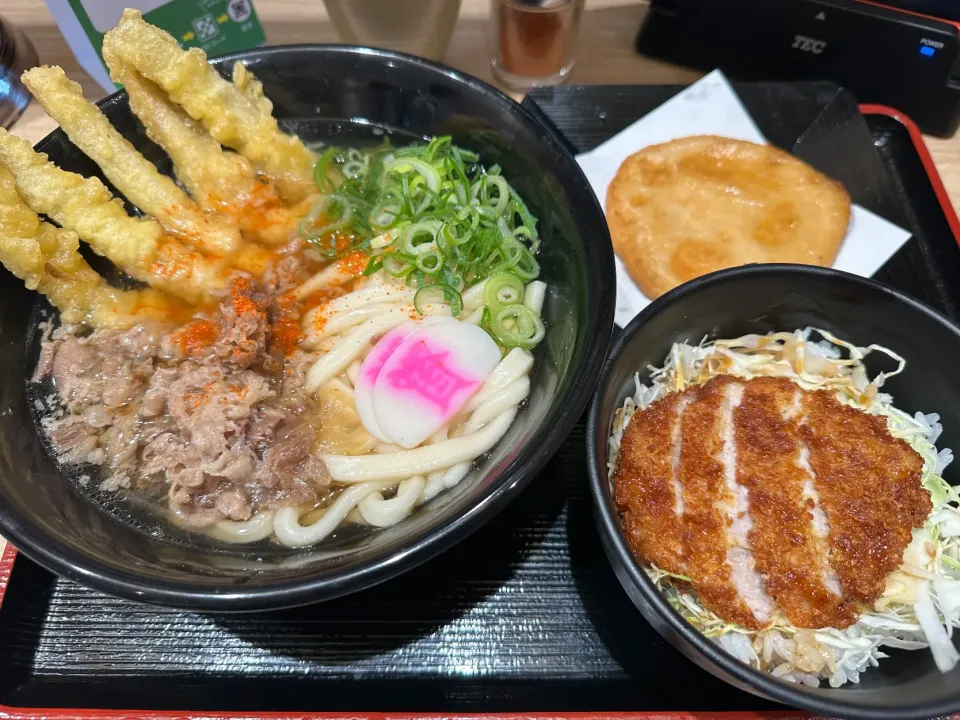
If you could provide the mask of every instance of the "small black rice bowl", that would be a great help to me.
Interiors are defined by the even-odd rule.
[[[873,719],[928,718],[960,711],[960,666],[941,675],[928,650],[903,651],[886,649],[890,657],[862,673],[860,683],[833,689],[824,681],[819,688],[790,683],[755,669],[727,654],[674,611],[633,557],[622,533],[607,471],[608,443],[615,412],[634,391],[634,373],[644,380],[649,366],[660,367],[674,343],[739,337],[745,334],[795,330],[810,326],[823,329],[860,347],[878,343],[902,355],[908,361],[904,372],[888,381],[883,390],[892,394],[896,406],[907,412],[939,412],[944,431],[937,444],[942,448],[960,448],[960,327],[925,305],[881,284],[834,270],[796,265],[752,265],[714,273],[685,284],[653,302],[621,332],[605,365],[588,419],[587,446],[591,488],[599,531],[607,555],[624,589],[650,624],[680,652],[708,672],[745,691],[825,715]],[[890,367],[888,358],[866,358],[871,375]],[[950,483],[957,484],[957,467],[949,467],[944,475]]]

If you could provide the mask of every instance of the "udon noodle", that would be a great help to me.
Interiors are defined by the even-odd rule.
[[[460,415],[421,446],[410,451],[384,443],[373,445],[367,455],[325,454],[321,456],[333,480],[345,488],[315,521],[302,525],[301,518],[308,514],[296,507],[261,513],[247,522],[218,521],[213,532],[217,538],[232,542],[253,542],[273,535],[284,545],[295,547],[315,544],[332,533],[356,507],[362,520],[373,527],[392,526],[409,515],[416,507],[464,480],[476,459],[490,450],[504,435],[530,391],[529,373],[534,362],[531,352],[516,347],[509,351],[466,405]],[[340,318],[345,320],[329,351],[312,366],[307,378],[322,378],[310,387],[319,387],[326,383],[337,383],[351,394],[359,362],[370,347],[369,336],[382,333],[409,318],[410,307],[389,301],[394,293],[384,293],[382,285],[372,284],[328,303],[328,325]],[[531,282],[525,299],[538,313],[542,303],[545,283]],[[483,288],[463,298],[466,311],[478,308]],[[363,307],[371,313],[351,322],[345,318]],[[304,345],[326,336],[321,330],[313,334],[307,332]],[[449,308],[438,304],[429,310],[440,316],[449,312]],[[383,492],[395,488],[395,495],[385,500]],[[372,324],[361,332],[356,331],[366,323]],[[308,316],[305,324],[309,329],[312,318]]]

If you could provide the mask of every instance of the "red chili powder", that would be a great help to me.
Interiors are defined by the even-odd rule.
[[[366,268],[368,262],[368,258],[367,254],[359,250],[354,250],[337,261],[337,267],[340,272],[355,277],[361,275]]]
[[[288,356],[297,348],[299,341],[303,338],[303,334],[300,323],[300,305],[292,296],[284,295],[276,300],[274,310],[274,319],[270,327],[270,347]]]
[[[207,347],[216,340],[216,330],[213,324],[207,320],[196,320],[177,330],[172,337],[172,341],[185,356]]]
[[[246,313],[251,313],[262,312],[263,308],[254,298],[255,289],[249,279],[244,277],[237,277],[230,282],[230,293],[231,303],[235,312],[239,315]]]

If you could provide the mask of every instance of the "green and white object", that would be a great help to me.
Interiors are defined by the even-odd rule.
[[[118,87],[110,78],[101,56],[101,47],[104,34],[118,23],[125,8],[135,8],[141,11],[146,21],[167,31],[185,48],[201,47],[210,57],[263,45],[265,36],[251,0],[46,0],[49,9],[80,65],[109,93]]]

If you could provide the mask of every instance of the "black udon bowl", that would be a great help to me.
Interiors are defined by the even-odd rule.
[[[596,518],[604,549],[624,589],[649,623],[679,651],[706,671],[745,691],[826,715],[869,719],[926,718],[960,711],[960,666],[943,675],[936,668],[929,651],[889,651],[892,656],[862,674],[860,684],[835,689],[791,684],[755,670],[727,654],[673,610],[632,556],[621,531],[606,466],[608,440],[615,411],[634,390],[634,372],[644,380],[650,366],[661,366],[673,343],[737,337],[745,334],[819,327],[860,346],[877,343],[900,353],[907,361],[906,370],[883,386],[903,411],[939,412],[944,429],[938,447],[960,447],[960,377],[955,368],[960,352],[960,327],[930,308],[884,285],[834,270],[794,265],[754,265],[718,272],[687,283],[651,303],[620,333],[606,362],[590,411],[587,429],[587,447],[591,489]],[[894,363],[875,354],[867,357],[868,370],[893,369]],[[960,477],[957,466],[950,466],[944,475],[955,485]]]
[[[9,273],[0,271],[3,299],[0,314],[0,533],[44,567],[107,593],[164,605],[233,611],[283,607],[326,599],[376,584],[417,565],[467,536],[513,499],[546,463],[581,415],[592,393],[612,332],[614,272],[612,251],[603,213],[576,162],[555,135],[504,94],[471,77],[417,58],[378,50],[332,45],[265,48],[220,58],[214,63],[228,76],[234,60],[243,60],[262,82],[281,125],[311,141],[343,142],[382,140],[383,128],[405,136],[452,135],[455,143],[479,152],[484,163],[497,163],[539,219],[544,243],[539,257],[549,289],[544,310],[547,338],[536,350],[530,399],[504,439],[459,486],[440,495],[397,526],[374,532],[344,532],[312,549],[294,550],[273,546],[229,546],[177,531],[154,510],[82,489],[55,464],[37,433],[27,383],[36,361],[38,310],[48,307]],[[163,170],[171,163],[148,139],[129,112],[125,93],[114,94],[99,105],[117,128]],[[58,129],[36,147],[62,168],[103,179],[97,168]]]

